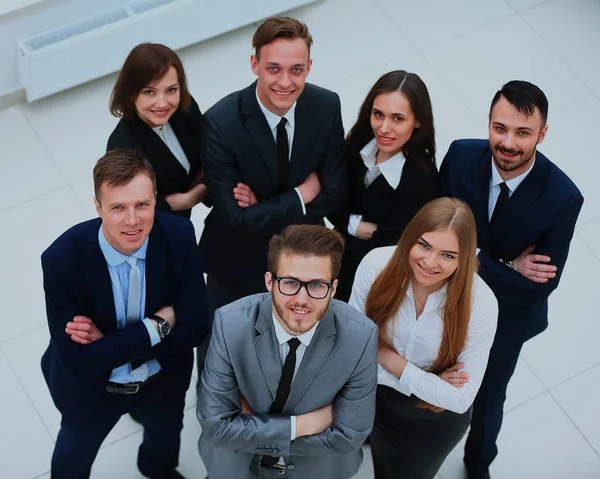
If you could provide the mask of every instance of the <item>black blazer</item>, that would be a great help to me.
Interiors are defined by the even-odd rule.
[[[145,311],[148,316],[166,305],[172,305],[178,318],[174,330],[156,346],[151,347],[146,328],[142,321],[122,329],[117,329],[111,280],[108,267],[98,242],[99,218],[76,225],[60,236],[42,255],[47,316],[50,334],[50,343],[42,359],[42,370],[55,404],[65,419],[84,422],[97,411],[101,402],[108,399],[104,388],[114,368],[138,358],[159,360],[163,374],[169,375],[171,385],[179,391],[187,389],[192,372],[193,350],[205,337],[207,321],[206,290],[193,227],[189,220],[157,211],[149,240],[146,258],[146,294]],[[64,332],[66,323],[78,314],[90,317],[105,336],[92,344],[82,345],[75,342]]]
[[[337,298],[348,301],[355,272],[360,262],[368,252],[377,247],[395,245],[409,222],[424,205],[439,196],[440,186],[438,172],[432,164],[428,171],[417,165],[414,157],[408,157],[404,165],[400,181],[397,188],[392,188],[383,175],[378,176],[366,189],[364,185],[364,179],[367,169],[361,155],[347,155],[350,173],[350,195],[344,207],[328,218],[345,239],[346,249],[343,258],[342,271],[339,278]],[[347,233],[350,214],[362,214],[364,221],[376,223],[378,227],[370,240],[362,240]]]
[[[132,119],[128,120],[121,118],[108,140],[107,151],[118,149],[133,149],[145,157],[155,170],[157,179],[157,208],[166,211],[172,211],[164,196],[169,194],[186,192],[194,185],[198,183],[202,165],[201,158],[201,137],[202,115],[196,102],[192,97],[190,108],[186,113],[180,108],[172,115],[169,122],[186,155],[191,167],[189,175],[160,137],[145,123],[137,115]],[[172,212],[189,218],[191,214],[191,210]]]
[[[548,324],[548,297],[558,286],[566,261],[577,218],[583,203],[583,197],[573,182],[555,165],[538,151],[533,168],[510,198],[491,226],[488,218],[489,190],[492,156],[488,140],[459,140],[452,143],[441,166],[440,173],[444,195],[456,197],[466,202],[473,210],[477,228],[480,268],[479,274],[490,287],[498,299],[499,307],[498,327],[495,342],[520,344],[544,330]],[[552,264],[558,268],[556,277],[543,284],[533,282],[503,264],[499,260],[514,260],[530,245],[537,245],[534,253],[550,256]]]
[[[289,183],[292,187],[284,192],[278,192],[277,156],[275,140],[256,98],[256,82],[249,86],[224,98],[207,111],[204,118],[203,139],[203,157],[206,179],[214,206],[207,218],[199,246],[206,272],[224,279],[251,284],[262,282],[267,268],[267,249],[269,239],[287,225],[322,222],[323,217],[339,209],[347,197],[347,173],[343,153],[344,140],[339,97],[335,93],[307,83],[295,107],[295,127],[290,164]],[[303,214],[300,200],[294,187],[302,183],[311,171],[316,171],[321,184],[321,193],[306,206],[307,214]],[[238,182],[246,183],[257,197],[259,203],[247,208],[239,207],[233,195],[233,189]]]

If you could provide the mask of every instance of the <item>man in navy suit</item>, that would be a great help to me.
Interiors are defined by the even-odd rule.
[[[489,478],[489,466],[497,454],[496,440],[501,427],[507,385],[515,369],[520,351],[524,342],[545,330],[548,324],[548,297],[557,287],[564,268],[575,226],[583,201],[580,191],[562,171],[536,149],[546,136],[548,104],[547,98],[537,86],[525,81],[511,81],[498,91],[492,101],[489,117],[489,140],[460,140],[452,143],[440,169],[444,195],[460,198],[467,202],[475,215],[477,226],[480,268],[479,274],[493,290],[499,302],[498,328],[483,382],[475,401],[470,432],[466,443],[464,460],[469,479]]]
[[[206,324],[206,292],[193,227],[189,220],[155,210],[156,186],[155,174],[150,164],[132,151],[113,150],[100,159],[94,169],[95,204],[100,218],[76,225],[59,237],[42,255],[47,314],[51,340],[42,358],[42,370],[54,402],[63,416],[52,460],[52,479],[86,479],[102,442],[123,414],[131,411],[144,427],[144,437],[138,453],[138,469],[147,477],[165,479],[183,477],[175,470],[178,460],[185,396],[190,380],[193,362],[193,348],[204,339]]]

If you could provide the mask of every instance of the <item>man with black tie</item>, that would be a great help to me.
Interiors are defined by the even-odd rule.
[[[259,26],[252,39],[255,51],[250,60],[252,71],[259,77],[253,84],[222,99],[205,114],[203,157],[206,179],[214,206],[207,218],[199,245],[204,266],[208,275],[209,321],[216,308],[248,295],[265,291],[263,275],[267,265],[267,248],[269,239],[289,224],[323,223],[323,217],[339,209],[347,197],[347,175],[343,152],[344,141],[339,97],[335,93],[304,82],[311,68],[310,50],[312,38],[305,24],[293,18],[280,17],[269,19]]]
[[[477,224],[480,269],[479,274],[493,290],[499,302],[498,327],[483,383],[475,400],[470,432],[466,443],[464,460],[469,479],[489,478],[489,467],[497,454],[496,440],[501,427],[506,389],[517,363],[518,357],[524,342],[545,330],[548,325],[548,296],[557,288],[567,257],[577,218],[583,203],[583,197],[572,181],[554,164],[535,148],[544,140],[548,127],[547,123],[548,100],[537,86],[525,81],[510,81],[498,91],[492,101],[489,117],[489,140],[460,140],[452,143],[440,169],[444,194],[462,199],[472,208]]]
[[[199,391],[197,414],[202,427],[199,449],[210,479],[242,479],[274,477],[348,479],[356,473],[362,461],[362,444],[371,430],[374,418],[377,369],[378,328],[372,321],[344,302],[333,300],[344,246],[340,234],[321,225],[291,225],[271,239],[268,249],[268,268],[263,277],[269,292],[244,298],[216,310],[213,332]]]
[[[51,473],[53,479],[81,479],[89,477],[91,467],[102,442],[123,414],[131,411],[144,428],[144,437],[138,453],[138,469],[147,477],[158,479],[183,478],[177,471],[185,395],[190,382],[193,360],[193,348],[204,339],[206,323],[206,293],[193,227],[188,219],[155,210],[156,184],[154,171],[148,162],[130,150],[112,150],[99,160],[94,169],[95,204],[100,218],[76,225],[58,238],[42,255],[47,316],[51,339],[42,359],[42,370],[54,402],[63,417],[52,460]]]

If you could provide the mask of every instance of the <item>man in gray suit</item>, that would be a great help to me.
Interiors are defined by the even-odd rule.
[[[264,275],[268,292],[249,296],[216,310],[213,331],[200,386],[197,413],[202,429],[199,445],[200,453],[211,479],[266,478],[284,475],[292,479],[310,478],[347,479],[356,474],[362,461],[362,445],[371,430],[375,411],[378,330],[375,324],[347,304],[333,299],[344,246],[341,235],[320,225],[293,225],[271,239],[268,254],[268,272]]]

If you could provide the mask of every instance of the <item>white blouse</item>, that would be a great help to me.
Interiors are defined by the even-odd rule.
[[[161,126],[153,128],[153,131],[158,135],[185,170],[189,174],[191,167],[190,163],[170,124],[168,122]]]
[[[469,381],[461,388],[457,388],[433,373],[427,372],[437,358],[442,339],[443,327],[442,310],[446,293],[446,286],[429,296],[423,312],[420,317],[416,318],[415,307],[412,287],[408,288],[406,298],[402,303],[394,320],[389,322],[387,331],[395,350],[408,361],[400,379],[379,365],[378,384],[391,387],[407,396],[414,395],[431,404],[461,414],[467,411],[473,402],[482,382],[497,326],[498,310],[498,303],[492,291],[479,276],[475,275],[472,304],[472,310],[465,347],[459,355],[457,362],[465,363],[462,371],[470,374]],[[368,253],[362,261],[357,271],[349,304],[364,314],[367,296],[375,279],[390,259],[396,246],[375,249]]]

